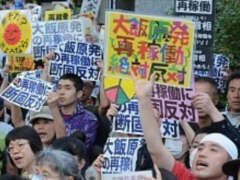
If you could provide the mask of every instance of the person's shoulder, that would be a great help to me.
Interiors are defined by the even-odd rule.
[[[90,121],[94,120],[92,121],[97,121],[97,118],[95,114],[88,110],[84,108],[84,113],[87,118],[88,116],[87,120],[92,120]]]

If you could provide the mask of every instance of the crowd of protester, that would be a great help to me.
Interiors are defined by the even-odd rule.
[[[5,139],[0,139],[1,149],[1,180],[42,180],[83,180],[102,179],[101,170],[104,161],[103,154],[104,145],[108,137],[122,135],[111,133],[112,120],[118,111],[118,105],[110,103],[104,93],[103,82],[103,73],[101,76],[98,97],[92,96],[97,83],[89,81],[84,81],[75,74],[66,74],[61,76],[57,84],[56,91],[48,94],[46,103],[39,112],[25,110],[14,104],[0,99],[0,133]],[[156,180],[226,180],[231,179],[240,180],[240,161],[239,156],[240,152],[240,72],[232,72],[228,74],[226,85],[226,96],[227,102],[224,110],[216,108],[219,102],[217,83],[210,77],[196,77],[194,83],[195,94],[191,97],[193,106],[198,112],[199,120],[197,124],[190,124],[185,120],[180,122],[181,132],[182,151],[178,154],[172,154],[164,145],[159,129],[160,125],[152,106],[151,95],[154,82],[154,74],[149,81],[137,80],[133,75],[136,95],[139,105],[140,118],[146,144],[140,148],[136,166],[136,170],[153,170]],[[1,92],[7,87],[10,82],[9,64],[7,62],[3,69],[1,84]],[[53,58],[55,52],[51,52],[44,57],[44,67],[43,72],[48,68],[48,61]],[[10,9],[14,4],[6,4],[4,9]],[[47,80],[47,75],[43,73],[41,78]],[[103,64],[99,60],[99,69],[103,68]],[[97,37],[93,37],[90,41],[95,41]],[[148,180],[147,176],[141,178]]]

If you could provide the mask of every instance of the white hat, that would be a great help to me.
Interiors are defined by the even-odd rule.
[[[41,118],[51,120],[53,120],[53,117],[50,110],[48,106],[43,106],[41,110],[39,112],[31,111],[30,112],[30,121],[28,122],[32,123],[35,119]]]

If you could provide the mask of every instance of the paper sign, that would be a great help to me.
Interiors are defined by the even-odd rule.
[[[130,172],[126,172],[119,174],[112,175],[108,175],[108,180],[146,180],[146,178],[143,178],[143,176],[148,178],[152,178],[153,176],[152,177],[152,172],[151,170],[148,170],[144,171],[140,171]]]
[[[96,61],[100,60],[102,56],[102,52],[99,45],[95,44],[84,43],[73,41],[62,43],[58,50],[55,54],[55,59],[52,61],[50,61],[49,70],[49,75],[53,77],[57,77],[59,78],[64,74],[71,73],[76,74],[80,77],[85,80],[97,81],[99,78],[99,69],[97,66]]]
[[[131,78],[130,72],[132,72],[140,79],[149,79],[152,74],[156,74],[155,79],[158,83],[181,87],[189,87],[190,85],[192,66],[192,58],[195,26],[193,22],[181,19],[149,16],[116,12],[108,12],[106,15],[106,40],[105,57],[106,61],[105,68],[105,75],[120,78]]]
[[[49,21],[62,20],[70,20],[71,18],[71,10],[69,9],[65,9],[61,10],[47,11],[45,13],[45,21]]]
[[[134,86],[134,84],[132,80],[123,79],[108,77],[104,77],[104,90],[107,97],[112,103],[117,104],[123,104],[130,101],[130,99],[132,99],[135,93]]]
[[[10,65],[9,70],[12,73],[17,73],[21,72],[26,71],[34,70],[35,65],[34,62],[32,55],[22,54],[24,55],[10,55],[8,56],[8,60]]]
[[[72,40],[81,42],[85,40],[85,35],[91,33],[92,31],[92,24],[90,20],[86,18],[82,18],[77,20],[57,21],[37,22],[34,23],[32,27],[33,31],[33,36],[32,43],[33,49],[34,59],[42,59],[48,52],[52,50],[56,50],[57,46],[61,43],[65,41],[72,41]]]
[[[194,92],[193,89],[187,88],[187,89],[157,84],[156,83],[153,87],[152,100],[153,108],[159,113],[159,117],[160,119],[164,118],[177,120],[178,121],[182,121],[197,122],[198,120],[197,112],[196,111],[192,105],[191,98],[192,97]]]
[[[85,14],[92,13],[95,18],[97,17],[99,9],[101,4],[101,0],[83,0],[80,13],[83,14]]]
[[[123,172],[127,172],[134,171],[136,166],[137,154],[139,148],[143,145],[144,141],[142,138],[108,138],[107,142],[105,143],[104,152],[104,161],[103,166],[101,170],[102,176],[105,179],[109,179],[107,178],[108,176],[107,175],[123,173]]]
[[[139,109],[138,100],[132,100],[128,102],[119,106],[118,110],[118,114],[113,118],[112,131],[115,132],[119,132],[123,133],[132,134],[143,135],[142,128],[140,120]]]
[[[2,92],[0,96],[11,103],[12,103],[23,108],[34,111],[40,111],[47,98],[46,94],[53,91],[53,86],[48,82],[38,79],[32,79],[19,76],[17,84],[12,83]]]
[[[11,54],[16,54],[31,53],[31,32],[32,32],[30,20],[31,14],[32,13],[28,10],[14,10],[10,11],[5,10],[7,11],[0,11],[0,49],[2,53]]]

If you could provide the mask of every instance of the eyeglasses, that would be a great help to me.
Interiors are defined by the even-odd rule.
[[[9,145],[8,149],[7,147],[7,151],[10,155],[11,154],[15,151],[14,150],[18,149],[16,150],[21,151],[22,151],[27,144],[28,144],[30,143],[24,141],[22,142],[17,142],[13,144],[15,145]]]

